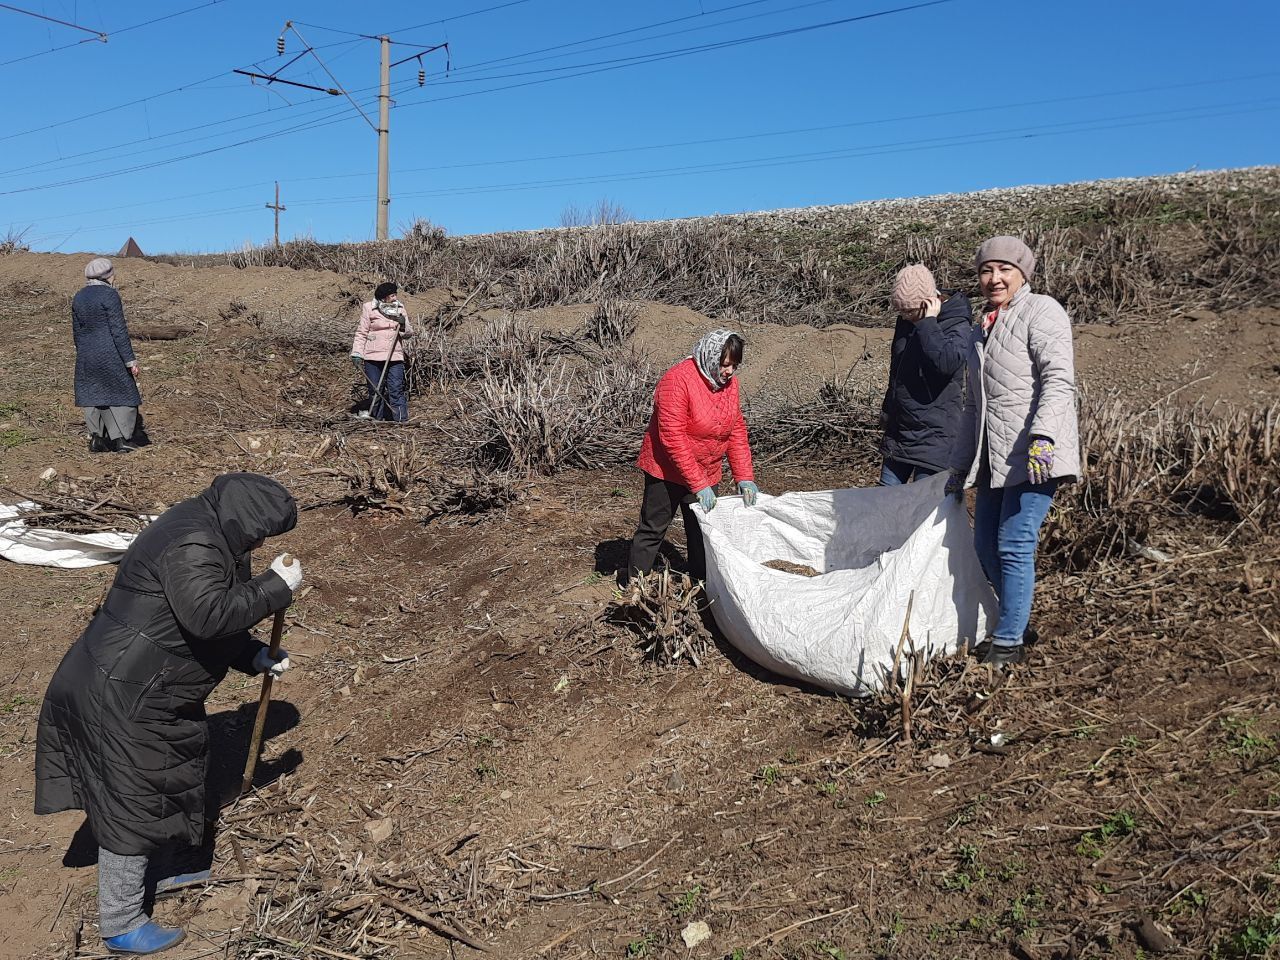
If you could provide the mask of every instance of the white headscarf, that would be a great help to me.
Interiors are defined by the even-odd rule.
[[[728,385],[728,380],[721,382],[720,375],[720,367],[725,346],[729,338],[736,335],[734,331],[723,329],[715,329],[699,340],[695,346],[692,355],[698,368],[713,390],[719,390]]]

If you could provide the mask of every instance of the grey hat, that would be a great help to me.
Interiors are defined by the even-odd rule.
[[[979,246],[975,259],[975,267],[980,271],[983,264],[992,261],[1011,263],[1019,269],[1028,281],[1032,276],[1036,265],[1036,257],[1028,246],[1020,239],[1010,236],[997,236],[988,239]]]
[[[85,269],[85,278],[88,280],[109,280],[113,275],[113,266],[110,260],[106,258],[98,257],[89,262]]]

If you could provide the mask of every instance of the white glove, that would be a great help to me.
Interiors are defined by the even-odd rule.
[[[292,592],[296,592],[302,583],[303,577],[300,561],[295,558],[290,566],[285,564],[285,554],[281,554],[272,561],[270,569],[279,575]]]
[[[267,647],[263,647],[254,655],[253,666],[259,674],[270,672],[273,678],[278,678],[291,667],[288,652],[283,649],[279,650],[280,660],[273,660]]]

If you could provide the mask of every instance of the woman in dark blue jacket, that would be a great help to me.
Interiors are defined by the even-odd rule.
[[[138,412],[141,396],[136,383],[139,373],[138,363],[131,346],[120,295],[115,289],[113,267],[109,259],[96,257],[85,268],[86,286],[77,293],[72,302],[73,337],[76,349],[75,386],[75,404],[84,409],[91,452],[128,452],[148,441],[142,431]]]
[[[947,469],[962,407],[966,360],[970,349],[973,329],[969,298],[959,292],[939,291],[930,270],[918,263],[902,269],[895,279],[891,300],[899,314],[893,341],[888,387],[881,413],[883,463],[880,485],[897,485]]]

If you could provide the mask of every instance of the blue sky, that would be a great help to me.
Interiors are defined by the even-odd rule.
[[[217,251],[270,240],[272,181],[281,183],[282,238],[308,234],[322,241],[370,239],[374,231],[376,134],[347,99],[296,88],[265,88],[230,72],[234,67],[271,73],[305,50],[301,36],[375,122],[378,43],[355,35],[390,32],[396,59],[445,41],[449,51],[425,55],[426,86],[419,87],[416,60],[393,69],[390,224],[393,237],[421,216],[456,234],[555,226],[568,206],[587,208],[606,198],[640,220],[1279,162],[1280,63],[1245,53],[1280,30],[1280,4],[1223,0],[1213,4],[1152,0],[992,3],[956,0],[917,7],[922,0],[661,0],[629,4],[582,0],[443,0],[439,3],[242,0],[21,0],[13,5],[109,34],[106,44],[86,32],[0,9],[0,79],[6,94],[0,135],[0,235],[21,230],[36,250],[114,252],[131,233],[146,252]],[[334,85],[308,53],[279,75],[305,84]],[[291,17],[285,56],[276,57],[276,38]]]

